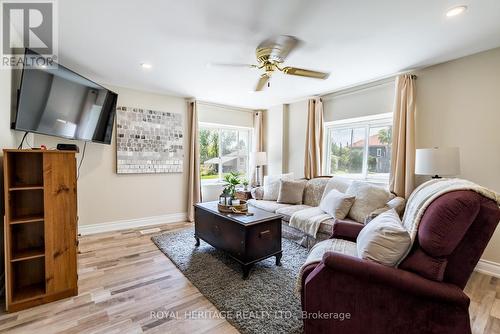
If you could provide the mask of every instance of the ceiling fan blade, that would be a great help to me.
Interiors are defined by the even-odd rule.
[[[210,67],[214,66],[215,67],[227,67],[244,68],[255,68],[258,66],[253,64],[235,63],[208,63],[209,68]]]
[[[256,86],[255,91],[262,91],[268,82],[270,78],[267,74],[262,74]]]
[[[268,56],[270,61],[271,60],[279,62],[283,62],[290,53],[292,51],[300,45],[301,41],[297,38],[293,36],[285,35],[281,35],[279,36],[267,39],[260,43],[256,51],[258,59],[263,56]]]
[[[304,69],[293,67],[284,67],[282,70],[284,74],[299,76],[314,78],[319,79],[326,79],[328,78],[330,74],[328,73]]]

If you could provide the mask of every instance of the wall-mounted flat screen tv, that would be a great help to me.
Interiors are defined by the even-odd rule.
[[[116,111],[117,94],[62,66],[46,68],[42,66],[31,65],[26,60],[23,69],[18,101],[18,106],[13,128],[17,130],[55,136],[64,138],[110,144],[112,136],[113,124]],[[30,55],[37,54],[28,49],[25,55],[25,61]]]

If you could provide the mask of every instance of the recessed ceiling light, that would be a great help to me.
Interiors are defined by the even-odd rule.
[[[461,5],[452,8],[447,11],[446,14],[447,17],[451,17],[459,15],[463,13],[467,10],[468,7],[465,5]]]
[[[152,67],[152,65],[147,63],[142,63],[140,64],[142,68],[147,69],[153,68]]]

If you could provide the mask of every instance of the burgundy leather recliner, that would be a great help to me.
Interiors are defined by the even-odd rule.
[[[337,253],[327,252],[319,264],[312,264],[305,268],[302,280],[302,306],[304,313],[304,331],[311,334],[330,333],[410,334],[435,333],[471,334],[468,309],[470,300],[463,290],[500,220],[500,209],[494,201],[472,191],[461,191],[448,192],[434,200],[424,213],[420,223],[416,241],[410,253],[397,268],[389,267],[373,262]],[[339,221],[334,225],[332,238],[355,241],[363,225]]]

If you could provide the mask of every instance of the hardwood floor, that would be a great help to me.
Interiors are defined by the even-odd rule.
[[[0,315],[0,332],[19,333],[153,333],[239,333],[229,323],[222,319],[185,320],[184,315],[186,311],[202,311],[215,312],[215,308],[181,273],[164,254],[149,240],[153,234],[141,234],[138,229],[80,237],[78,264],[78,278],[79,296],[14,313]],[[191,224],[182,223],[159,226],[157,231],[176,230],[184,228]],[[151,312],[164,312],[152,319]]]
[[[188,227],[187,223],[161,225],[147,231],[153,233],[141,234],[140,230],[130,230],[80,237],[78,264],[78,278],[79,295],[74,297],[10,314],[0,314],[0,332],[17,333],[167,333],[238,333],[236,329],[223,319],[184,319],[185,312],[200,311],[215,312],[215,308],[180,272],[164,254],[160,252],[150,239],[153,234],[169,231],[173,231]],[[471,299],[470,311],[472,322],[472,333],[477,334],[500,334],[500,279],[474,272],[465,290]],[[151,312],[164,312],[155,317],[151,317]]]

